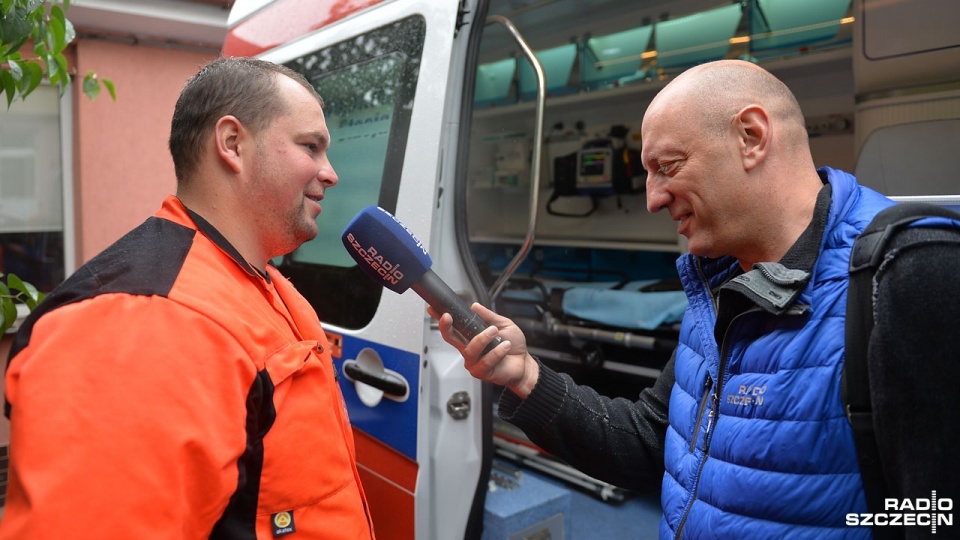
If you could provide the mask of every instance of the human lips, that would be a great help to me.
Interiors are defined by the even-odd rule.
[[[671,214],[672,220],[678,223],[678,233],[685,235],[688,225],[691,214],[687,213],[678,213],[676,214]]]
[[[319,207],[321,202],[324,198],[324,194],[305,194],[305,198],[306,198],[314,203]]]

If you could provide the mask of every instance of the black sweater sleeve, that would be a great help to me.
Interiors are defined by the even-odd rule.
[[[960,462],[957,458],[957,429],[960,424],[960,399],[957,384],[960,379],[960,274],[960,248],[936,245],[903,250],[877,273],[875,325],[870,341],[868,359],[871,395],[878,449],[890,498],[928,499],[936,489],[938,498],[957,500],[960,496]],[[923,537],[930,532],[930,527],[904,527],[908,538]]]
[[[527,399],[521,400],[508,390],[500,397],[499,416],[521,429],[535,444],[586,474],[611,484],[641,492],[652,492],[659,489],[664,471],[664,443],[668,422],[667,407],[674,380],[674,359],[670,358],[654,385],[643,390],[635,402],[622,398],[609,398],[600,395],[590,387],[577,385],[569,375],[558,373],[541,363],[538,382]]]

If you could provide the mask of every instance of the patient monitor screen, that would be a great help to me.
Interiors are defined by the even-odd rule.
[[[578,174],[577,183],[578,187],[608,187],[612,185],[612,150],[608,148],[596,148],[594,149],[584,149],[580,151],[578,158]]]

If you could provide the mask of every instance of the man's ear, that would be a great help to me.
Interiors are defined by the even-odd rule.
[[[214,140],[217,153],[224,164],[236,173],[239,173],[242,169],[243,164],[241,158],[241,141],[245,135],[245,129],[238,119],[231,115],[227,115],[219,119],[215,125],[214,134]]]
[[[771,129],[770,118],[766,110],[758,105],[749,105],[740,111],[735,118],[735,124],[739,138],[741,156],[745,170],[751,170],[761,163],[765,157],[770,145]]]

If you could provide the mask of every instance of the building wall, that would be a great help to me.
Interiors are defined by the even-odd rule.
[[[218,56],[219,51],[199,51],[173,47],[110,41],[103,38],[78,38],[76,45],[77,82],[74,86],[74,205],[76,216],[77,266],[88,260],[155,212],[166,195],[174,193],[176,187],[173,164],[167,146],[172,113],[182,86],[202,65]],[[80,92],[82,76],[91,70],[114,81],[117,91],[117,102],[112,101],[105,90],[92,102]]]

